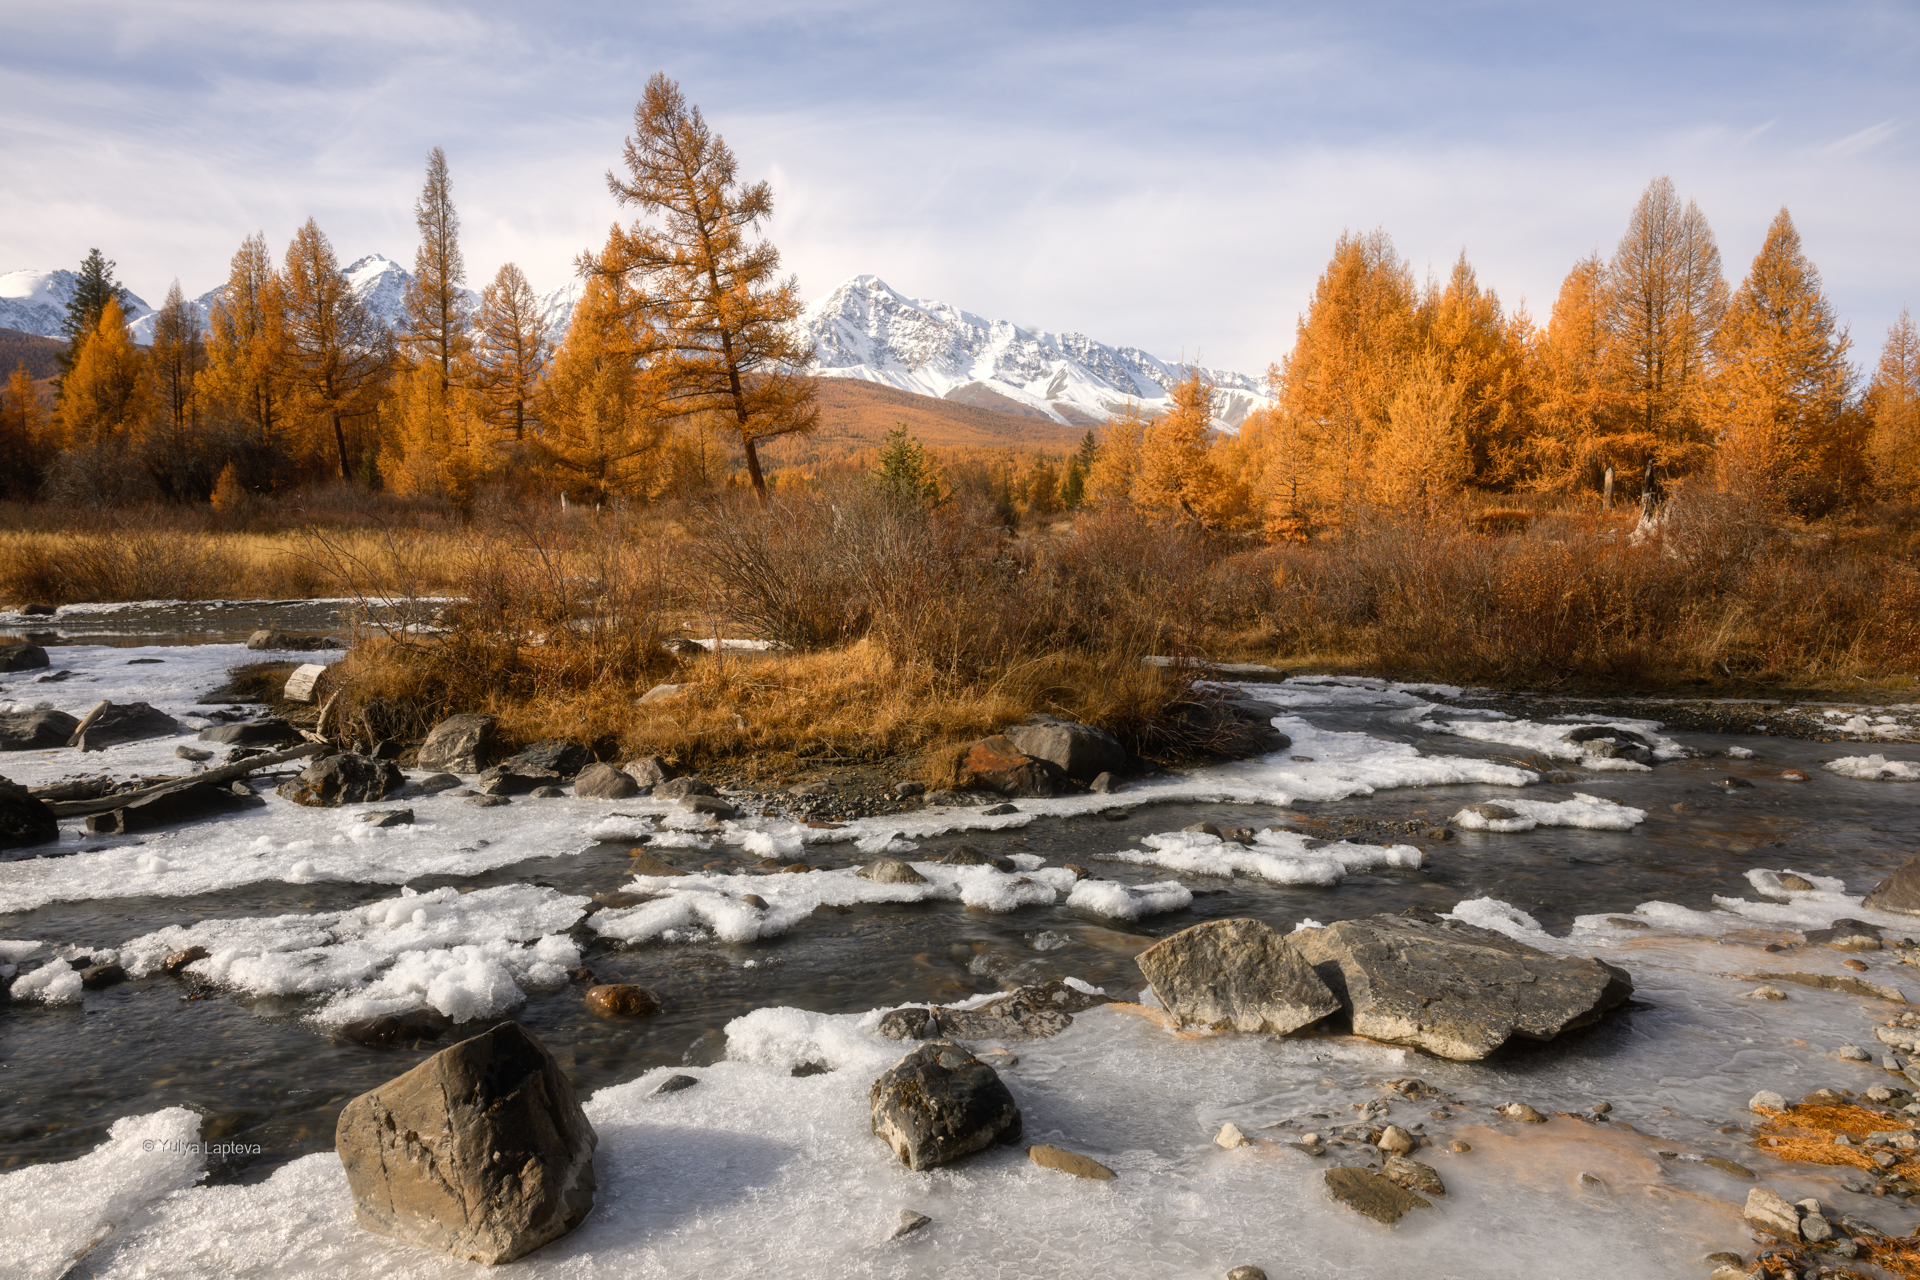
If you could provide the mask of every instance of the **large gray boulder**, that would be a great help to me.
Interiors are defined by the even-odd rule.
[[[596,1183],[592,1159],[597,1137],[562,1070],[544,1047],[516,1023],[504,1022],[487,1032],[449,1047],[404,1074],[346,1104],[337,1123],[335,1147],[345,1168],[358,1222],[367,1230],[487,1265],[510,1262],[573,1230],[591,1211]]]
[[[417,763],[422,770],[474,774],[486,768],[492,755],[495,720],[493,716],[474,714],[450,716],[436,725],[429,733],[418,754]]]
[[[44,709],[0,715],[0,751],[18,751],[62,748],[67,746],[79,723],[76,717],[58,710]]]
[[[405,781],[402,771],[393,762],[356,754],[343,753],[315,760],[298,775],[279,786],[278,793],[295,803],[310,807],[328,807],[381,800],[401,789]]]
[[[1016,798],[1056,796],[1071,789],[1065,771],[1054,762],[1030,755],[1014,744],[1008,736],[1000,733],[976,742],[962,759],[959,768],[964,785]]]
[[[46,668],[50,665],[49,657],[42,646],[28,642],[0,644],[0,673],[7,673]]]
[[[575,781],[574,793],[577,797],[615,800],[631,797],[639,792],[640,786],[630,775],[609,764],[593,763],[581,769]]]
[[[1140,954],[1136,961],[1162,1004],[1180,1027],[1195,1026],[1282,1035],[1307,1027],[1340,1009],[1341,1002],[1283,935],[1260,921],[1242,918],[1210,921],[1165,938]]]
[[[1899,914],[1920,915],[1920,856],[1905,862],[1877,884],[1865,897],[1862,904],[1867,908]]]
[[[564,777],[572,777],[593,761],[591,753],[577,743],[564,740],[544,740],[528,746],[501,763],[525,770],[542,770]]]
[[[0,848],[11,848],[49,842],[58,839],[58,823],[51,809],[27,789],[4,778],[0,778]]]
[[[117,745],[180,733],[183,728],[173,718],[144,702],[106,704],[81,722],[85,727],[77,732],[69,744],[84,752],[98,750]]]
[[[1595,958],[1557,957],[1491,930],[1426,914],[1419,916],[1376,916],[1295,932],[1287,940],[1350,1011],[1354,1033],[1376,1040],[1415,1047],[1454,1060],[1480,1060],[1513,1037],[1543,1041],[1567,1030],[1589,1025],[1632,996],[1632,981],[1626,972]]]
[[[476,780],[475,787],[481,794],[507,796],[528,794],[540,787],[555,784],[563,780],[558,773],[531,765],[504,763],[482,771]]]
[[[263,747],[283,747],[301,742],[301,735],[284,719],[273,717],[261,721],[210,726],[200,731],[198,737],[202,741],[234,746]]]
[[[145,795],[109,812],[88,815],[85,820],[86,829],[93,834],[127,834],[179,823],[191,822],[263,806],[268,802],[253,793],[243,781],[224,784],[187,784]]]
[[[639,787],[653,788],[675,777],[674,771],[658,756],[644,756],[628,762],[620,767],[622,771],[632,778]]]
[[[1011,1095],[992,1068],[979,1061],[968,1049],[950,1041],[933,1041],[904,1056],[877,1079],[870,1090],[871,1130],[885,1141],[907,1168],[918,1171],[943,1165],[996,1144],[1018,1141],[1022,1116]]]
[[[670,778],[653,786],[652,798],[666,800],[683,800],[696,795],[713,796],[717,794],[716,789],[702,778],[693,775]]]
[[[1089,783],[1101,773],[1121,773],[1127,765],[1127,752],[1119,741],[1103,729],[1081,723],[1060,720],[1046,715],[1034,715],[1025,723],[1008,727],[1002,734],[1022,752],[1031,757],[1048,761],[1060,767],[1069,778],[1079,783]]]

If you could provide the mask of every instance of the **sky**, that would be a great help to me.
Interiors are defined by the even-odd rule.
[[[664,70],[736,152],[744,180],[769,180],[777,203],[767,232],[810,300],[858,272],[983,315],[1257,374],[1282,357],[1340,233],[1385,228],[1418,274],[1444,275],[1463,250],[1484,284],[1544,324],[1566,270],[1588,252],[1610,254],[1648,180],[1664,173],[1707,214],[1736,285],[1781,206],[1788,207],[1866,366],[1903,306],[1920,301],[1920,3],[1857,3],[1207,4],[1053,3],[520,3],[0,0],[0,270],[70,268],[97,245],[149,305],[177,278],[190,298],[223,282],[234,249],[258,229],[278,251],[311,215],[346,262],[377,251],[411,267],[417,236],[411,213],[431,147],[445,148],[473,287],[511,259],[541,291],[565,282],[575,257],[633,215],[606,188],[646,78]]]

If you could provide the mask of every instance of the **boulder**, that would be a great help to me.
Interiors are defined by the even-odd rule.
[[[0,714],[0,751],[15,751],[57,749],[68,745],[79,724],[78,719],[68,713],[49,709]]]
[[[1003,872],[1013,872],[1017,867],[1010,857],[986,853],[971,845],[962,843],[950,850],[939,861],[944,865],[982,865],[991,866]]]
[[[116,745],[179,733],[183,729],[173,718],[143,702],[123,704],[104,703],[83,719],[70,744],[83,752],[103,749]]]
[[[287,702],[310,703],[315,700],[318,683],[328,668],[322,664],[303,664],[291,673],[283,687],[282,696]]]
[[[437,1041],[452,1024],[449,1018],[432,1008],[420,1008],[399,1013],[379,1015],[342,1024],[334,1033],[337,1038],[366,1047],[385,1048],[412,1045],[420,1041]]]
[[[1743,1210],[1743,1218],[1755,1229],[1769,1233],[1786,1242],[1798,1242],[1801,1238],[1801,1217],[1798,1207],[1770,1188],[1756,1185],[1749,1192]]]
[[[681,798],[678,802],[679,808],[690,813],[717,820],[733,819],[740,815],[740,810],[731,803],[714,795],[692,794]]]
[[[87,832],[95,834],[128,834],[174,824],[199,820],[264,806],[266,801],[255,795],[242,783],[185,785],[147,795],[108,812],[89,815],[85,821]]]
[[[1142,951],[1136,962],[1176,1024],[1282,1035],[1307,1027],[1340,1009],[1341,1001],[1287,937],[1260,921],[1242,918],[1209,921],[1182,931]]]
[[[262,651],[314,651],[341,647],[338,641],[330,637],[309,635],[302,635],[274,630],[260,630],[251,634],[246,645],[249,650]]]
[[[474,788],[483,795],[509,796],[529,794],[538,788],[560,780],[560,774],[533,766],[504,763],[480,772]]]
[[[1176,703],[1167,709],[1168,717],[1181,723],[1200,749],[1222,756],[1241,757],[1287,750],[1292,742],[1289,736],[1273,727],[1271,721],[1280,709],[1270,704],[1229,698],[1210,698],[1203,701]]]
[[[272,748],[297,744],[302,740],[300,734],[282,718],[270,718],[265,720],[247,723],[218,725],[202,729],[198,736],[200,741],[235,746],[264,747]]]
[[[1021,1136],[1021,1114],[1009,1091],[994,1071],[964,1047],[949,1041],[932,1041],[900,1059],[877,1079],[870,1090],[871,1128],[909,1169],[919,1171],[943,1165],[998,1143],[1013,1143]]]
[[[0,848],[14,848],[55,841],[59,835],[57,819],[49,807],[26,788],[0,777]]]
[[[435,773],[414,781],[411,787],[416,794],[431,795],[461,787],[461,780],[458,776],[448,773]]]
[[[604,1018],[631,1017],[646,1017],[658,1014],[661,1010],[656,998],[642,986],[622,983],[597,985],[589,988],[584,997],[587,1008],[597,1016]]]
[[[1061,720],[1043,714],[1028,717],[1027,722],[1007,728],[1002,735],[1028,756],[1054,763],[1073,781],[1088,783],[1102,773],[1124,772],[1128,754],[1118,740],[1104,730],[1085,724]]]
[[[1857,951],[1881,950],[1884,944],[1880,929],[1872,924],[1847,918],[1835,919],[1826,929],[1808,929],[1803,931],[1804,940],[1810,944],[1822,945],[1840,950]]]
[[[0,673],[9,673],[50,667],[50,661],[44,648],[37,644],[26,642],[0,644]]]
[[[715,788],[703,779],[694,775],[673,778],[653,785],[652,796],[657,799],[681,800],[694,795],[712,796],[717,794]]]
[[[366,1230],[488,1265],[512,1261],[573,1230],[591,1211],[595,1186],[593,1154],[598,1139],[565,1076],[547,1049],[516,1023],[507,1022],[435,1054],[424,1063],[346,1104],[337,1123],[336,1148],[345,1169],[359,1222]]]
[[[420,769],[465,774],[477,773],[486,768],[492,755],[495,718],[487,715],[464,714],[449,717],[433,727],[419,751],[417,762]]]
[[[630,775],[609,764],[593,763],[580,770],[575,780],[574,793],[577,797],[613,800],[628,798],[637,794],[641,787]]]
[[[1068,789],[1066,773],[1055,763],[1028,755],[1004,735],[993,735],[974,744],[960,763],[960,773],[964,785],[1016,797],[1041,797],[1058,795]]]
[[[1344,1166],[1327,1170],[1324,1176],[1327,1188],[1336,1200],[1364,1215],[1390,1225],[1415,1208],[1432,1208],[1431,1202],[1382,1175],[1359,1167]]]
[[[878,883],[901,884],[918,884],[926,882],[926,878],[907,863],[897,859],[880,857],[862,866],[855,872],[855,876]]]
[[[674,771],[657,756],[644,756],[628,762],[619,768],[643,788],[654,788],[674,777]]]
[[[931,1006],[910,1006],[889,1012],[881,1018],[876,1030],[888,1038],[899,1040],[942,1038],[965,1040],[1003,1040],[1044,1038],[1062,1031],[1073,1022],[1072,1014],[1110,1001],[1106,995],[1080,991],[1058,981],[1027,986],[973,1009],[961,1010]]]
[[[1882,880],[1866,895],[1862,905],[1871,909],[1901,914],[1920,915],[1920,857],[1910,858]]]
[[[315,760],[294,778],[282,784],[278,790],[280,795],[298,804],[311,807],[331,807],[344,804],[378,801],[399,790],[404,784],[404,776],[395,763],[361,755],[344,753]]]
[[[530,771],[543,771],[565,778],[571,778],[592,762],[592,757],[586,748],[567,740],[545,740],[528,746],[502,762],[504,766],[515,767]]]
[[[1410,1191],[1443,1197],[1447,1194],[1445,1186],[1437,1171],[1427,1164],[1409,1159],[1397,1154],[1389,1154],[1385,1160],[1382,1175],[1391,1181]]]
[[[1514,1036],[1544,1041],[1564,1031],[1588,1025],[1632,996],[1629,974],[1596,958],[1558,958],[1491,930],[1440,918],[1381,915],[1296,932],[1287,939],[1350,1012],[1354,1033],[1380,1041],[1413,1046],[1453,1060],[1479,1060]]]

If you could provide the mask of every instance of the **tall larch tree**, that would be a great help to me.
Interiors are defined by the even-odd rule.
[[[1819,273],[1806,255],[1787,209],[1776,216],[1745,280],[1732,297],[1715,342],[1716,368],[1709,409],[1719,437],[1717,460],[1729,485],[1761,501],[1777,501],[1802,516],[1820,515],[1852,492],[1860,483],[1865,424],[1850,401],[1855,375],[1846,357],[1851,342],[1823,291]]]
[[[1123,412],[1112,417],[1100,428],[1091,466],[1084,487],[1084,502],[1095,507],[1125,506],[1132,503],[1134,491],[1141,466],[1143,442],[1148,422],[1136,403],[1130,401]]]
[[[1681,207],[1670,178],[1662,176],[1649,185],[1635,208],[1608,268],[1610,338],[1619,351],[1625,414],[1632,426],[1618,437],[1619,446],[1633,453],[1632,466],[1684,471],[1694,469],[1705,460],[1709,438],[1702,422],[1710,348],[1727,302],[1719,251],[1707,221],[1694,202]]]
[[[1337,507],[1364,494],[1368,461],[1388,421],[1399,378],[1418,346],[1417,293],[1411,271],[1383,230],[1362,235],[1343,234],[1306,310],[1298,322],[1295,347],[1271,381],[1305,452],[1308,500],[1318,506]]]
[[[264,461],[283,449],[279,435],[288,361],[285,288],[262,233],[256,233],[246,239],[231,260],[229,279],[211,306],[208,325],[206,386],[209,401],[223,408],[240,429],[244,439]],[[266,483],[265,475],[253,477],[256,483]]]
[[[1388,427],[1377,444],[1369,467],[1367,497],[1382,506],[1431,518],[1439,506],[1462,490],[1475,475],[1474,449],[1469,435],[1466,384],[1450,376],[1443,356],[1435,350],[1418,355],[1388,407]]]
[[[609,172],[609,187],[621,203],[639,206],[644,216],[629,229],[615,228],[605,252],[581,261],[590,273],[621,276],[647,319],[645,365],[652,403],[669,418],[708,423],[736,438],[744,453],[750,482],[764,502],[767,490],[755,446],[774,437],[811,432],[817,422],[813,380],[803,372],[813,353],[794,331],[803,307],[794,278],[778,278],[779,250],[759,233],[774,208],[769,184],[739,185],[735,156],[673,81],[658,73],[650,79],[635,112],[635,131],[625,144],[626,180]]]
[[[391,337],[351,291],[328,239],[311,217],[296,233],[284,258],[283,273],[287,343],[283,370],[294,397],[296,412],[304,417],[310,432],[331,447],[341,480],[352,483],[356,463],[369,456],[365,440],[350,447],[349,426],[361,436],[360,424],[375,414],[392,358]]]
[[[1209,452],[1209,435],[1217,399],[1215,387],[1195,367],[1188,369],[1169,391],[1170,406],[1146,426],[1141,439],[1139,469],[1132,488],[1135,506],[1156,515],[1209,528],[1217,522],[1214,510],[1220,499],[1220,477]]]
[[[68,300],[62,323],[62,333],[69,345],[58,357],[62,376],[71,371],[82,347],[98,328],[101,316],[108,302],[117,302],[123,315],[132,302],[130,293],[112,274],[117,263],[107,259],[97,247],[90,249],[75,275],[74,288]]]
[[[1898,320],[1890,327],[1876,372],[1866,394],[1865,409],[1871,425],[1869,441],[1873,487],[1885,495],[1910,500],[1920,498],[1920,339],[1909,311],[1904,308]]]
[[[477,471],[483,469],[484,442],[475,441],[456,385],[467,377],[472,341],[472,319],[464,286],[466,274],[459,238],[460,225],[444,151],[436,146],[428,157],[424,185],[413,209],[420,236],[399,344],[406,360],[397,380],[393,407],[401,462],[395,473],[403,491],[463,494]]]
[[[166,496],[174,500],[203,499],[210,494],[216,472],[210,469],[212,458],[202,426],[202,405],[197,385],[207,365],[198,312],[186,301],[176,278],[155,317],[149,359],[154,385],[154,417],[146,439],[147,467]]]
[[[636,352],[644,345],[640,316],[617,276],[593,276],[589,280],[542,388],[539,411],[544,425],[539,446],[553,485],[579,502],[598,503],[612,498],[649,496],[661,468],[660,447],[669,421],[649,403]]]
[[[483,292],[474,338],[475,389],[480,399],[482,417],[492,431],[495,441],[520,446],[537,420],[534,413],[536,390],[549,356],[538,299],[520,268],[507,262]]]
[[[63,446],[70,451],[111,451],[117,456],[140,443],[149,422],[153,400],[152,380],[147,360],[132,342],[119,302],[110,296],[101,310],[94,332],[84,340],[67,376],[63,379],[57,408]]]
[[[1610,331],[1606,264],[1595,253],[1575,264],[1563,282],[1545,330],[1536,334],[1531,344],[1532,432],[1529,442],[1529,484],[1538,490],[1565,495],[1602,490],[1606,468],[1622,470],[1645,459],[1617,439],[1625,421],[1618,356]]]
[[[5,385],[0,388],[0,497],[22,501],[35,493],[54,452],[51,415],[25,363],[21,361],[16,366]]]
[[[1522,474],[1529,417],[1529,389],[1526,376],[1525,345],[1532,326],[1523,312],[1507,319],[1495,291],[1482,288],[1463,250],[1445,286],[1422,306],[1425,347],[1443,379],[1457,387],[1454,420],[1467,450],[1470,480],[1482,488],[1510,487]],[[1393,422],[1393,406],[1389,405],[1389,422]],[[1406,377],[1416,376],[1410,365]]]

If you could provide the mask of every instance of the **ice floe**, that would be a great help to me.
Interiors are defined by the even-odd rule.
[[[1124,849],[1096,855],[1099,859],[1160,867],[1188,874],[1222,877],[1248,876],[1283,885],[1335,885],[1349,873],[1385,868],[1417,869],[1424,864],[1421,850],[1409,845],[1378,846],[1342,841],[1316,841],[1295,831],[1269,830],[1256,833],[1251,846],[1203,832],[1185,830],[1142,837],[1143,849]]]
[[[1884,755],[1874,754],[1863,757],[1843,757],[1825,763],[1821,768],[1844,777],[1867,780],[1896,780],[1901,781],[1920,780],[1920,765],[1911,762],[1887,759]]]
[[[1590,794],[1576,792],[1570,801],[1536,801],[1519,798],[1500,800],[1496,805],[1515,814],[1511,818],[1491,817],[1482,811],[1494,805],[1469,806],[1455,813],[1449,821],[1462,829],[1507,833],[1525,832],[1542,826],[1621,831],[1629,830],[1647,820],[1646,811]]]

